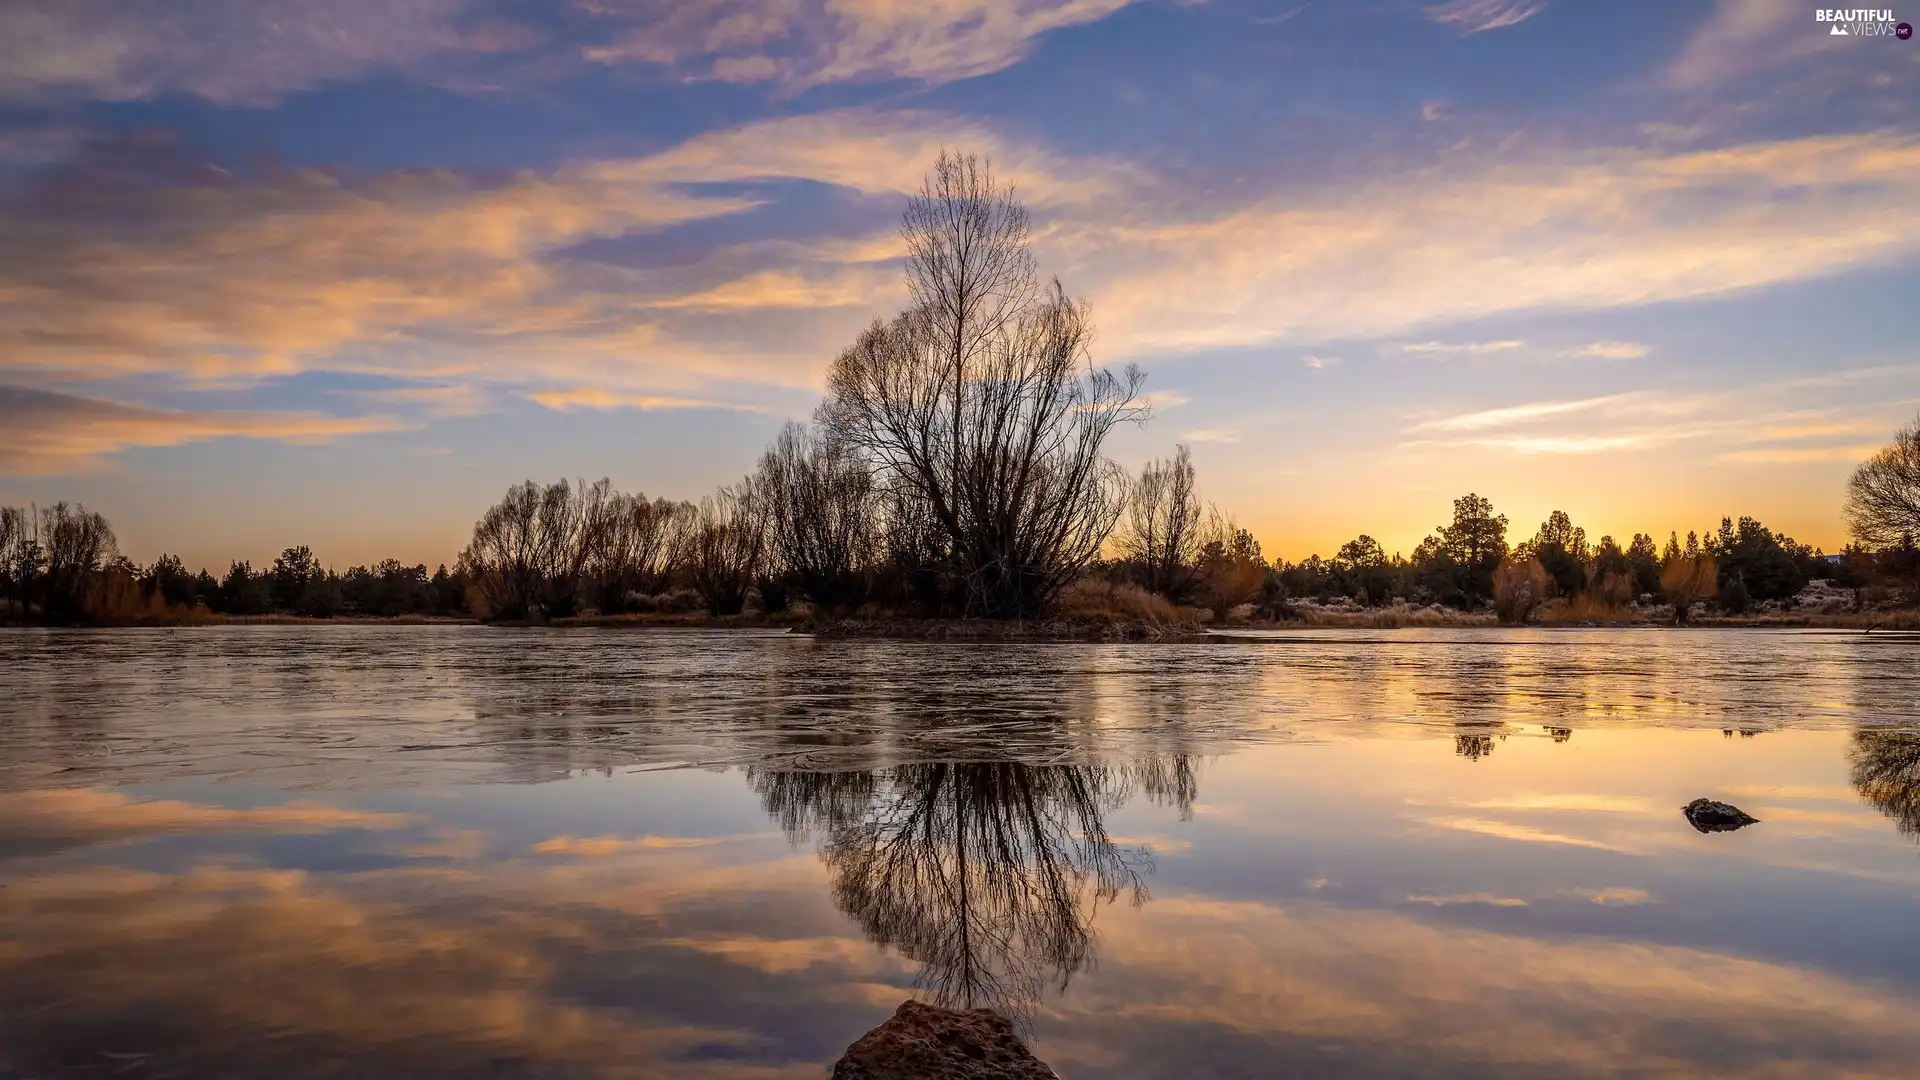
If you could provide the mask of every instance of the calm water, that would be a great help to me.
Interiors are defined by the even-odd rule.
[[[1022,1019],[1037,1053],[1067,1077],[1915,1076],[1920,1056],[1920,637],[1876,634],[1621,631],[1286,634],[1202,645],[1007,647],[813,641],[776,634],[345,627],[0,633],[0,1076],[529,1076],[820,1077],[839,1052],[909,996],[998,1007]],[[1764,821],[1737,834],[1697,834],[1677,808],[1703,794],[1735,802]]]

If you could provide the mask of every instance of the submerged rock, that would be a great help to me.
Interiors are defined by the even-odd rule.
[[[1683,813],[1689,822],[1700,832],[1710,832],[1733,831],[1758,822],[1757,819],[1729,804],[1699,797],[1683,807]]]
[[[954,1011],[910,1000],[903,1003],[892,1017],[854,1042],[834,1065],[831,1080],[1059,1080],[1057,1074],[1030,1053],[1007,1018],[988,1010]]]

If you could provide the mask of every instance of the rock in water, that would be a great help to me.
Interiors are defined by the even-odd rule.
[[[865,1034],[848,1048],[832,1069],[832,1080],[1059,1080],[1056,1073],[1030,1053],[1007,1018],[988,1010],[953,1011],[908,999],[889,1020]]]
[[[1736,830],[1759,821],[1732,805],[1699,797],[1683,807],[1683,813],[1689,822],[1699,831],[1704,833]]]

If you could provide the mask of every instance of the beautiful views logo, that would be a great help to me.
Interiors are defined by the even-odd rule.
[[[1896,23],[1892,9],[1823,9],[1815,10],[1816,22],[1830,25],[1829,36],[1893,36],[1905,41],[1912,36],[1912,26],[1903,22]]]

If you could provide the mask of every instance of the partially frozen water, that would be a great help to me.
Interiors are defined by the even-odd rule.
[[[0,1077],[489,1076],[813,1077],[908,995],[1011,1012],[1063,1077],[1913,1076],[1920,1044],[1920,637],[1875,633],[1659,631],[1284,633],[1196,644],[1019,646],[817,641],[785,634],[348,626],[0,633]],[[1733,801],[1763,821],[1738,833],[1697,834],[1678,808],[1701,795]]]

